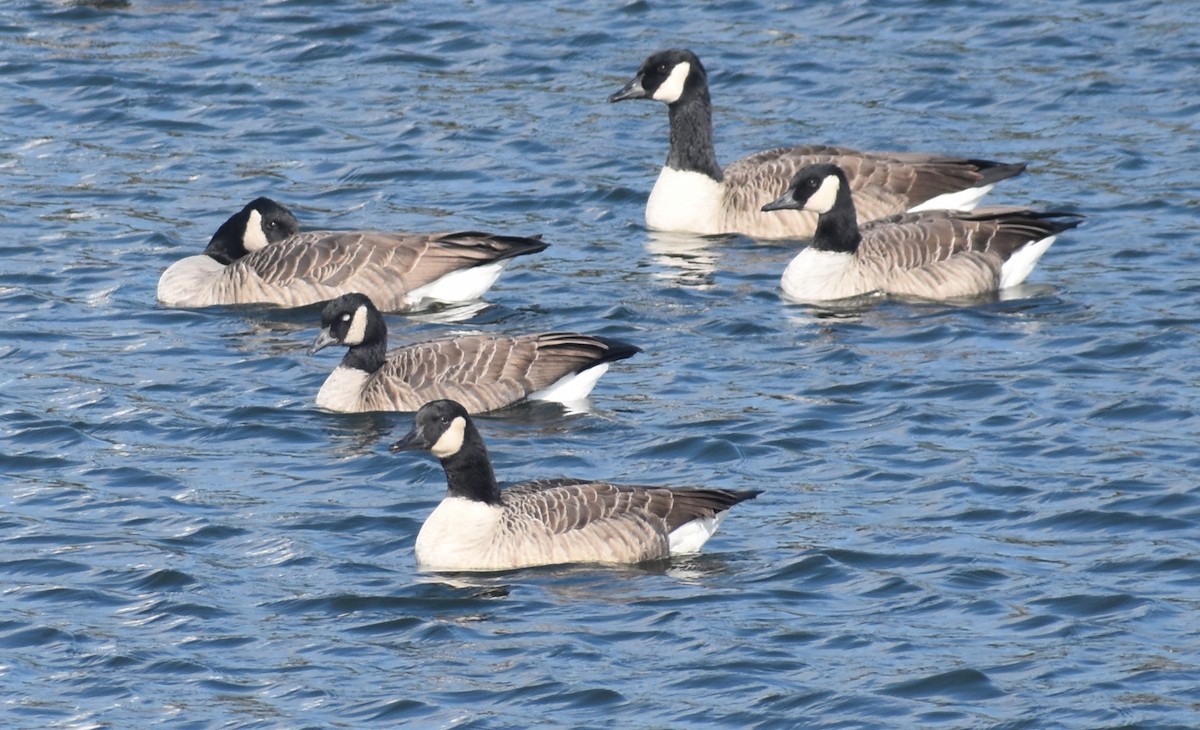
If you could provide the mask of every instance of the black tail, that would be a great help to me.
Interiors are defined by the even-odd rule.
[[[1025,171],[1027,163],[1005,163],[988,160],[974,159],[969,161],[977,167],[980,175],[979,185],[992,184],[1018,175]]]
[[[461,245],[476,249],[485,247],[493,254],[480,264],[542,252],[550,245],[543,241],[540,234],[532,237],[503,235],[474,231],[462,231],[440,236],[439,242],[445,245]]]

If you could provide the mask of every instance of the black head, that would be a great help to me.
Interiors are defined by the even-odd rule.
[[[210,241],[204,253],[221,263],[227,265],[267,245],[279,242],[299,232],[300,228],[297,219],[286,207],[266,197],[259,197],[251,202],[221,225]]]
[[[389,450],[393,452],[420,449],[428,450],[435,456],[443,460],[458,454],[466,442],[478,440],[478,435],[466,409],[460,404],[451,400],[437,400],[424,405],[415,413],[413,429],[404,437],[390,446]]]
[[[328,346],[336,344],[354,348],[359,345],[380,343],[386,346],[387,329],[385,320],[368,296],[360,293],[347,293],[331,301],[323,308],[321,316],[321,330],[308,353],[312,354]]]
[[[707,75],[697,56],[687,49],[670,49],[654,53],[645,60],[639,69],[637,75],[620,90],[609,97],[610,103],[630,99],[655,99],[670,105],[694,92],[707,88]]]
[[[796,173],[783,195],[762,207],[762,211],[791,210],[807,210],[821,214],[828,213],[844,197],[849,195],[849,183],[843,170],[837,165],[828,163],[807,166]]]

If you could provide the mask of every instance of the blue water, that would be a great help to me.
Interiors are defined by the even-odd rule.
[[[322,728],[331,727],[1192,728],[1200,726],[1200,421],[1197,417],[1200,167],[1200,10],[1194,3],[1058,2],[606,3],[25,2],[0,8],[0,726],[7,728]],[[564,474],[660,484],[766,489],[760,499],[737,507],[702,556],[628,569],[552,568],[454,580],[414,572],[413,538],[445,486],[436,461],[385,449],[410,422],[404,414],[343,416],[317,412],[311,402],[337,355],[304,353],[316,332],[316,310],[163,311],[153,304],[157,275],[175,259],[198,252],[224,217],[261,193],[289,204],[308,227],[477,228],[545,236],[552,248],[514,264],[488,296],[489,307],[460,322],[390,318],[397,340],[461,331],[581,330],[636,341],[646,352],[611,369],[583,414],[539,404],[480,420],[502,481]],[[927,150],[1029,162],[1028,173],[999,187],[990,200],[1084,212],[1086,225],[1061,237],[1017,296],[967,307],[889,303],[832,314],[780,301],[777,282],[794,245],[652,238],[642,226],[642,205],[666,153],[666,110],[650,102],[606,103],[650,51],[679,44],[694,48],[710,70],[721,160],[789,142],[834,142],[867,149]]]

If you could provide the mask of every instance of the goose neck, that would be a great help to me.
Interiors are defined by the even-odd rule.
[[[698,172],[720,181],[724,178],[717,160],[714,144],[711,105],[707,88],[702,86],[669,106],[670,130],[669,151],[666,166],[677,170]]]
[[[449,496],[460,497],[497,506],[501,504],[501,493],[496,481],[490,460],[484,446],[468,436],[468,440],[458,452],[441,460],[447,480]]]

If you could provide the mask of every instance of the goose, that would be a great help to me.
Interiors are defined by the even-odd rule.
[[[1021,174],[1026,165],[921,153],[863,152],[839,146],[807,145],[763,151],[738,160],[724,169],[718,164],[713,141],[712,110],[706,72],[696,54],[683,48],[652,53],[643,63],[634,78],[608,98],[612,102],[634,99],[655,99],[668,104],[670,123],[669,154],[646,204],[645,221],[650,229],[705,235],[737,233],[760,239],[809,238],[815,230],[816,216],[801,210],[773,216],[762,215],[761,206],[781,195],[797,170],[810,164],[832,162],[846,169],[861,221],[926,209],[972,209],[997,182]]]
[[[203,307],[216,305],[259,304],[297,307],[324,302],[349,291],[365,291],[384,311],[408,311],[432,302],[458,303],[477,299],[487,291],[513,257],[540,252],[548,246],[539,239],[474,232],[422,234],[363,231],[301,231],[296,218],[288,209],[267,197],[256,198],[221,225],[202,254],[181,259],[166,269],[159,280],[156,299],[166,307]]]
[[[448,482],[446,495],[420,528],[414,548],[419,569],[433,571],[496,571],[555,564],[580,563],[630,564],[698,552],[733,506],[761,494],[759,490],[748,491],[620,485],[599,481],[564,478],[532,480],[500,490],[487,451],[475,424],[461,403],[440,399],[422,406],[415,416],[413,430],[390,447],[391,452],[426,449],[440,460]]]
[[[903,214],[858,225],[846,172],[834,164],[818,164],[799,170],[787,191],[778,199],[762,207],[762,211],[807,210],[819,215],[816,231],[811,244],[792,259],[782,277],[781,288],[790,299],[803,302],[825,301],[878,293],[938,300],[977,296],[1022,283],[1059,234],[1080,224],[1079,215],[1008,207],[981,208],[974,211],[927,211]]]
[[[612,362],[633,356],[640,348],[614,339],[564,332],[511,336],[489,335],[462,335],[417,343],[387,352],[387,322],[368,296],[351,292],[330,301],[321,312],[321,330],[309,350],[310,355],[332,344],[349,347],[341,362],[328,377],[316,397],[317,407],[336,412],[415,411],[424,403],[441,398],[454,398],[475,413],[497,410],[524,400],[543,400],[569,403],[585,399]]]

